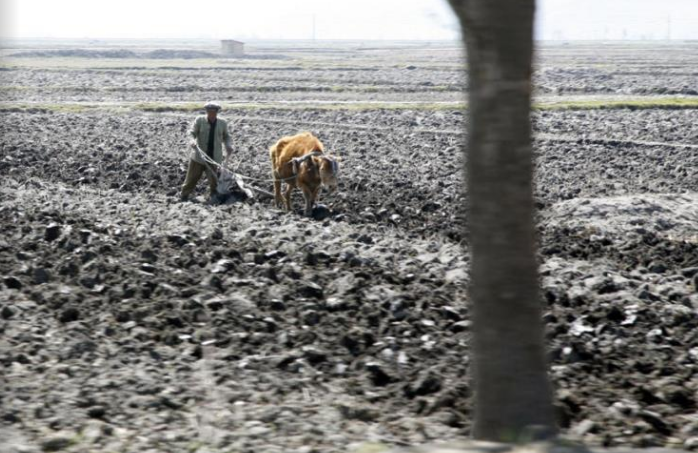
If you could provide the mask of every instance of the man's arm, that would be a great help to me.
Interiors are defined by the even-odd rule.
[[[194,148],[198,147],[198,142],[197,140],[199,136],[200,130],[200,123],[199,118],[196,118],[192,124],[190,128],[189,133],[192,138],[191,142],[190,140],[190,145]]]

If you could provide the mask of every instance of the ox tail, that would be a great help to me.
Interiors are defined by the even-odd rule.
[[[275,143],[270,149],[270,153],[272,161],[276,162],[288,144],[290,140],[286,138],[282,138]]]

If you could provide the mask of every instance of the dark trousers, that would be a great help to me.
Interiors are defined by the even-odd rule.
[[[190,160],[184,184],[181,189],[181,198],[187,198],[192,193],[204,173],[206,173],[210,188],[210,193],[212,196],[216,194],[217,176],[204,165],[192,160]]]

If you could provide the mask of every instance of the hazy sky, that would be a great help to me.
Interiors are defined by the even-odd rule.
[[[35,37],[78,38],[173,38],[310,39],[313,35],[313,21],[317,39],[452,39],[458,37],[456,21],[445,0],[282,0],[210,0],[206,1],[174,0],[0,0],[0,37],[20,38]],[[667,39],[698,39],[698,0],[538,0],[537,33],[540,39]]]

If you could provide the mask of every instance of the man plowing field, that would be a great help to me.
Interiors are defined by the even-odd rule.
[[[180,197],[182,201],[186,201],[195,188],[202,175],[206,173],[210,189],[210,200],[216,201],[218,179],[216,173],[216,166],[206,162],[207,158],[219,165],[223,162],[222,148],[224,144],[226,151],[225,163],[229,158],[232,152],[231,136],[228,127],[227,121],[218,117],[218,113],[221,109],[220,104],[210,102],[205,105],[206,114],[198,116],[193,123],[189,132],[192,137],[191,146],[193,150],[190,158],[185,181],[182,187]],[[201,154],[205,153],[206,157]]]

